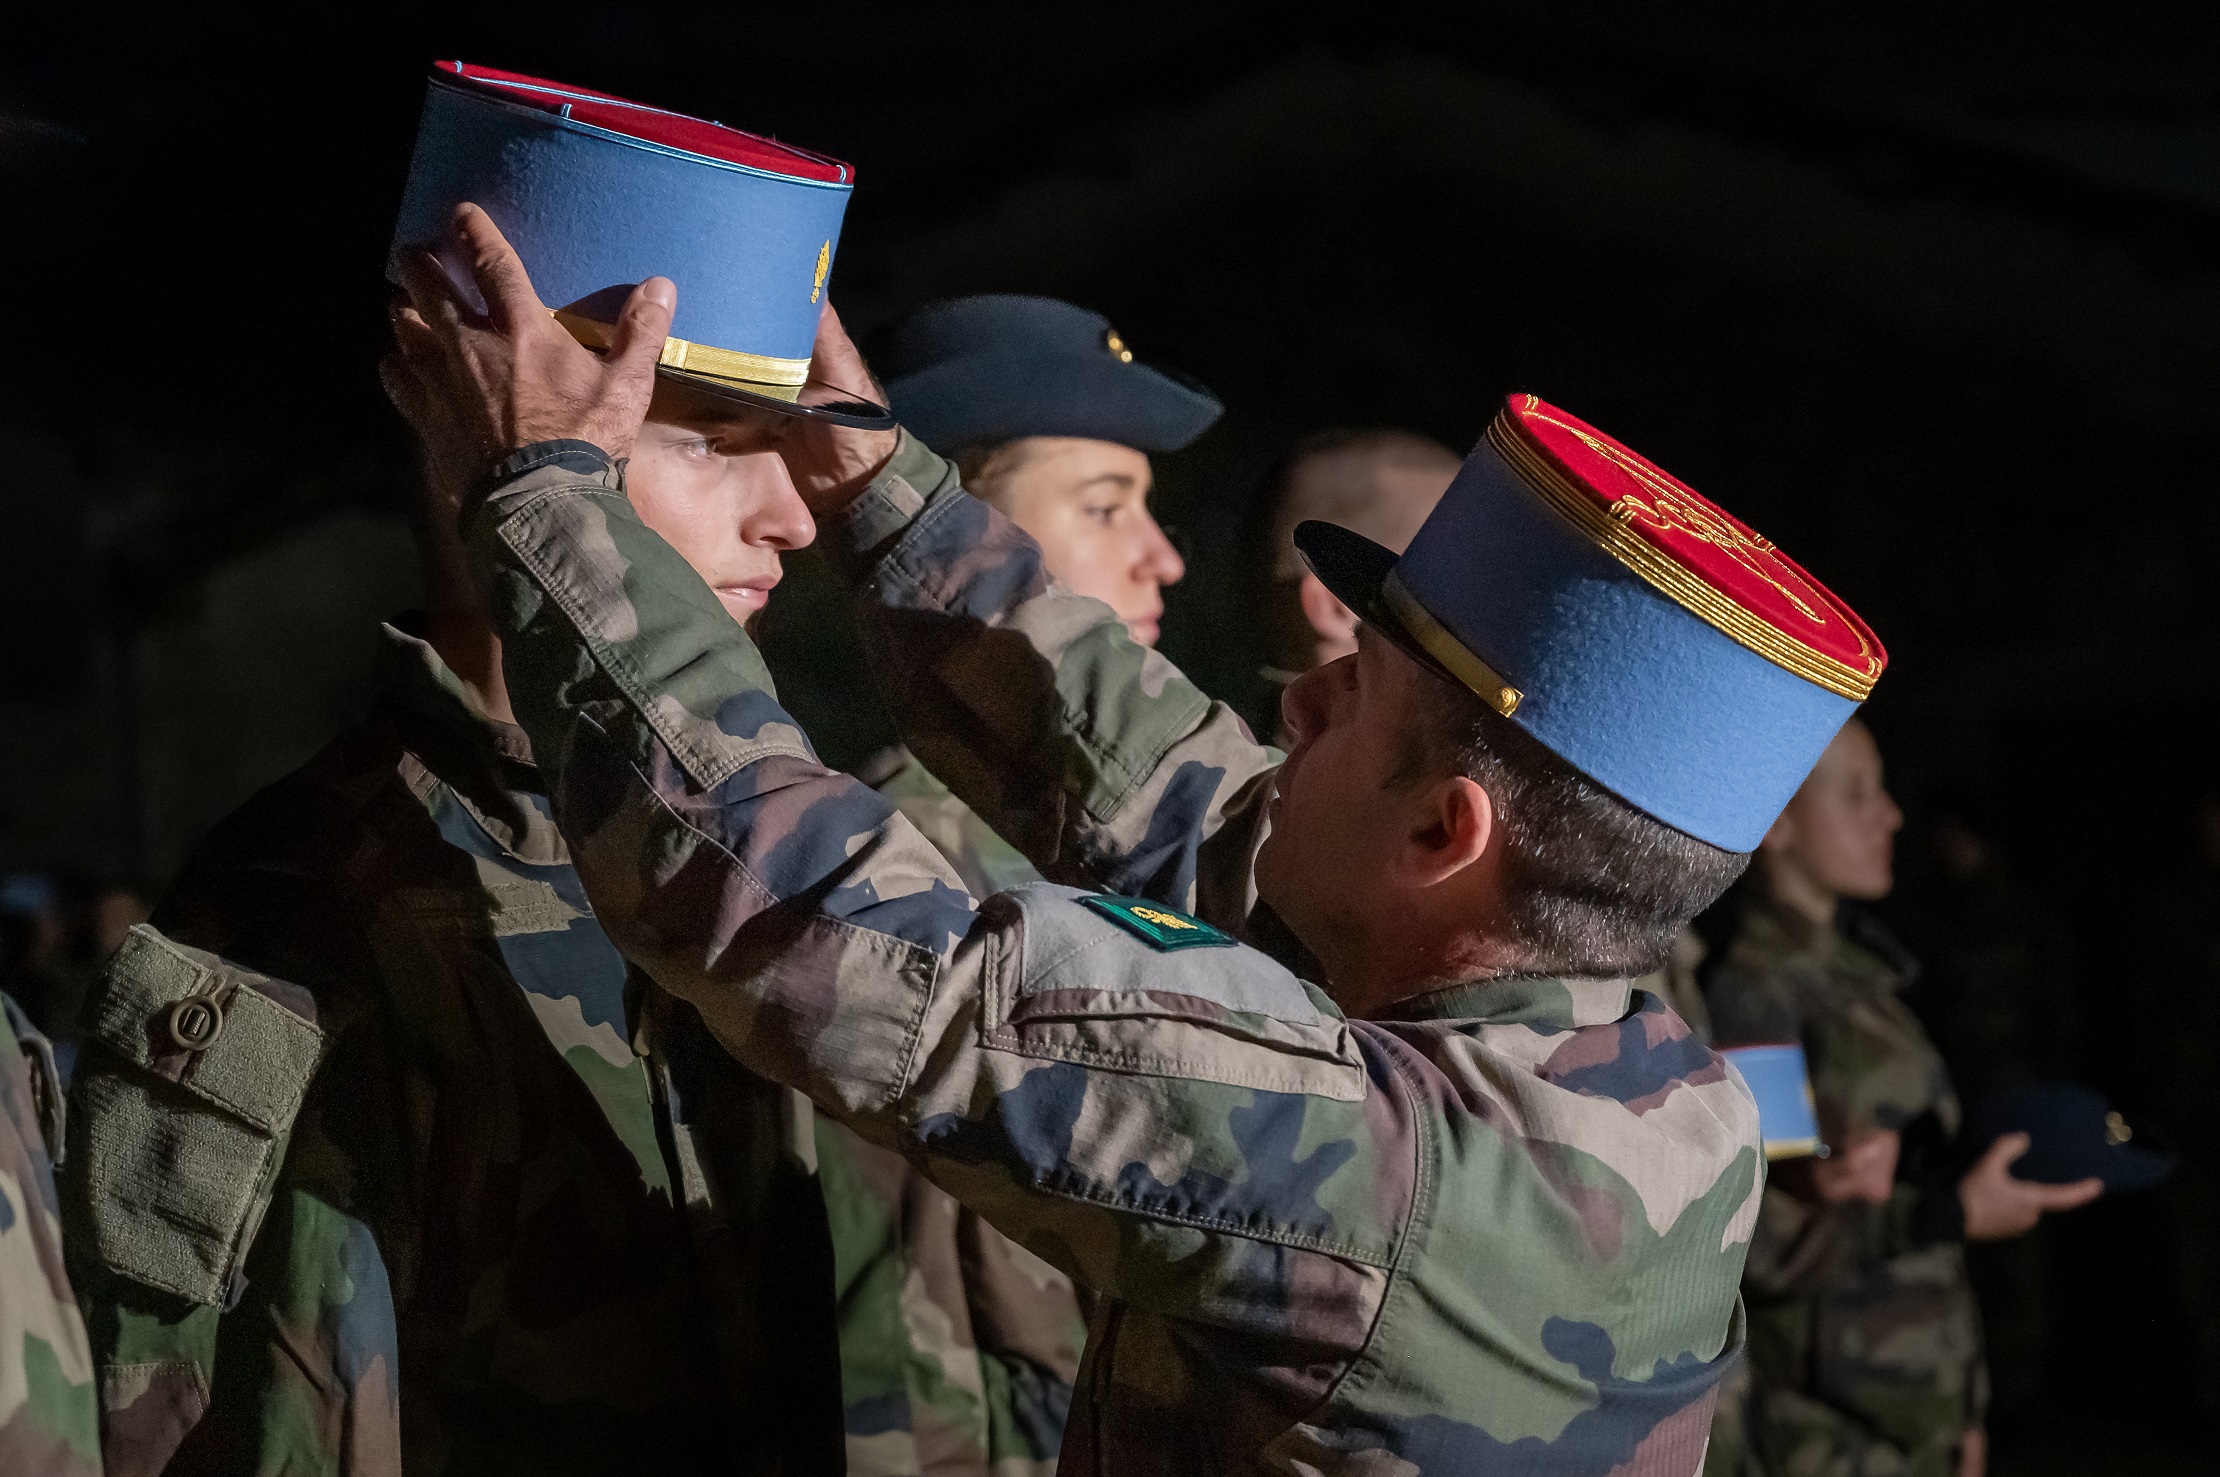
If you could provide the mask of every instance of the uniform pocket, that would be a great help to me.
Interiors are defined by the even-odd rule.
[[[284,1144],[326,1043],[304,992],[172,941],[140,925],[110,964],[92,1002],[88,1033],[96,1048],[72,1094],[72,1170],[92,1256],[117,1275],[204,1305],[222,1305],[268,1202]]]

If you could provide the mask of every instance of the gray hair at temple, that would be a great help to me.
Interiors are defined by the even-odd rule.
[[[1407,430],[1337,428],[1316,433],[1299,441],[1275,467],[1265,485],[1257,560],[1272,676],[1282,681],[1354,650],[1355,617],[1304,568],[1293,546],[1296,525],[1312,518],[1343,526],[1399,553],[1407,547],[1462,465],[1462,458],[1440,442]]]

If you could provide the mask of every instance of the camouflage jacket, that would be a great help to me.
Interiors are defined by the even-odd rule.
[[[517,729],[486,720],[426,644],[388,627],[375,716],[222,823],[102,982],[73,1093],[65,1204],[97,1359],[111,1472],[610,1472],[836,1472],[842,1467],[830,1243],[810,1160],[808,1108],[718,1051],[692,1010],[630,973],[591,915]],[[222,1030],[193,1050],[194,1016],[213,999]]]
[[[858,777],[878,791],[942,854],[973,897],[981,898],[1041,879],[1040,874],[1017,848],[1000,836],[905,747],[896,746],[877,755],[858,772]]]
[[[1070,1279],[1005,1237],[918,1173],[899,1153],[868,1142],[843,1125],[819,1118],[820,1173],[832,1227],[841,1314],[842,1373],[851,1477],[903,1477],[923,1473],[1011,1477],[1054,1470],[1086,1329]],[[1003,885],[975,886],[972,878],[1024,881],[1034,876],[1025,861],[905,751],[895,748],[866,765],[863,777],[913,820],[978,896]]]
[[[1063,1457],[1066,1472],[1691,1473],[1700,1461],[1716,1381],[1737,1353],[1736,1282],[1758,1201],[1760,1140],[1749,1095],[1665,1007],[1619,980],[1496,979],[1449,986],[1380,1021],[1347,1021],[1326,995],[1232,938],[1254,897],[1246,867],[1277,758],[1156,655],[1130,644],[1107,607],[1053,590],[1029,539],[960,490],[948,465],[910,442],[841,531],[861,548],[875,598],[915,644],[882,660],[943,682],[947,730],[909,729],[926,763],[1031,853],[1145,902],[1038,884],[978,901],[883,797],[820,764],[773,696],[758,654],[690,568],[637,519],[599,449],[561,441],[516,453],[467,520],[506,643],[510,687],[599,916],[621,948],[698,1008],[728,1050],[883,1145],[1099,1296]]]
[[[51,1049],[13,999],[0,993],[0,1471],[15,1477],[95,1477],[102,1470],[91,1349],[64,1264],[59,1204],[48,1144],[60,1144],[63,1103]]]
[[[1776,1184],[1767,1189],[1745,1281],[1753,1378],[1751,1436],[1768,1471],[1830,1477],[1953,1473],[1961,1434],[1982,1420],[1986,1390],[1977,1317],[1966,1275],[1948,1144],[1959,1127],[1959,1108],[1942,1063],[1899,993],[1905,979],[1888,943],[1875,936],[1867,946],[1772,903],[1753,885],[1741,908],[1736,930],[1706,982],[1716,1038],[1722,1046],[1798,1040],[1805,1047],[1823,1135],[1839,1144],[1872,1127],[1904,1135],[1897,1190],[1890,1203],[1817,1205]]]

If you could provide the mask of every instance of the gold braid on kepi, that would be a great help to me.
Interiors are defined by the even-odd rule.
[[[1335,594],[1593,780],[1666,824],[1730,851],[1752,851],[1818,757],[1886,668],[1883,645],[1851,608],[1754,530],[1622,443],[1531,395],[1516,395],[1504,406],[1404,555],[1399,557],[1347,530],[1310,522],[1297,529],[1298,551]]]

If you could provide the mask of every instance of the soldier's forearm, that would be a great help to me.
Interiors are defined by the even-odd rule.
[[[863,594],[863,633],[874,676],[912,747],[936,774],[1049,876],[1161,900],[1238,929],[1252,904],[1249,869],[1278,753],[1256,743],[1230,709],[1210,701],[1164,658],[1132,641],[1109,607],[1052,585],[1034,542],[1010,521],[961,490],[953,466],[907,436],[892,463],[825,533],[829,549]]]
[[[974,905],[937,852],[880,795],[819,763],[774,698],[752,645],[690,568],[633,513],[607,463],[587,447],[529,448],[470,522],[471,543],[486,565],[513,701],[547,781],[555,815],[603,929],[663,987],[697,1007],[716,1038],[751,1070],[805,1092],[832,1116],[898,1151],[1014,1240],[1100,1291],[1187,1316],[1359,1344],[1376,1311],[1405,1205],[1375,1203],[1415,1152],[1404,1097],[1371,1089],[1356,1035],[1325,997],[1252,950],[1160,951],[1059,889],[1039,888]],[[1291,1207],[1272,1173],[1157,1184],[1131,1168],[1143,1142],[1189,1143],[1199,1162],[1240,1164],[1253,1136],[1335,1145]]]
[[[686,562],[636,516],[605,456],[578,443],[550,443],[521,452],[470,523],[470,540],[485,565],[513,703],[547,779],[554,810],[601,923],[615,942],[668,989],[698,1006],[721,1041],[754,1071],[803,1090],[840,1117],[891,1109],[943,953],[972,928],[971,903],[937,854],[870,789],[819,764],[800,730],[780,707],[757,649]]]

